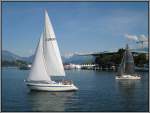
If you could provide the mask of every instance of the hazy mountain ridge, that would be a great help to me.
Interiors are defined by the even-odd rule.
[[[81,56],[73,55],[70,57],[66,57],[62,56],[63,63],[73,63],[77,64],[90,63],[94,61],[96,59],[92,56]]]
[[[7,61],[11,61],[20,60],[25,61],[30,63],[30,61],[31,63],[33,59],[33,55],[28,57],[22,57],[18,55],[7,50],[2,50],[2,61],[6,60]]]
[[[62,59],[63,63],[74,63],[78,64],[87,63],[90,61],[94,61],[94,57],[92,56],[78,56],[74,54],[70,55],[72,56],[65,56],[67,55],[63,56],[62,55]],[[29,63],[32,63],[34,56],[35,55],[32,55],[28,57],[22,57],[18,55],[16,55],[16,54],[6,50],[2,50],[2,61],[7,60],[7,61],[11,61],[20,60],[25,61]]]
[[[2,50],[2,60],[12,61],[13,60],[21,60],[23,59],[19,56],[13,53],[6,50]]]

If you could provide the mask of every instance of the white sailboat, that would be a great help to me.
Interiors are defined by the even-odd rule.
[[[78,88],[71,82],[73,81],[64,81],[56,82],[51,80],[51,76],[65,76],[65,73],[60,54],[56,39],[54,31],[50,20],[48,14],[46,10],[45,13],[45,26],[44,31],[41,35],[36,51],[34,59],[30,73],[26,81],[25,81],[28,87],[32,90],[52,91],[69,91],[78,90]]]
[[[116,78],[117,79],[141,79],[141,77],[139,75],[135,74],[134,67],[134,62],[132,54],[129,49],[128,44],[127,45],[125,51],[123,55],[122,61],[118,70],[118,72]]]

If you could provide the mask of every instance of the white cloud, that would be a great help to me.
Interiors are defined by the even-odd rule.
[[[140,44],[142,45],[140,46],[147,47],[148,47],[148,38],[143,34],[142,34],[138,36],[134,35],[130,35],[126,34],[125,36],[127,39],[135,41],[139,43]]]
[[[138,41],[138,37],[135,35],[130,35],[126,34],[125,37],[130,40]]]
[[[144,35],[143,34],[139,36],[138,39],[140,41],[142,41],[147,42],[148,40],[148,38]]]

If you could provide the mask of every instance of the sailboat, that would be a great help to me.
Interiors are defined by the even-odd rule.
[[[55,34],[49,17],[47,11],[45,11],[45,25],[43,33],[41,35],[38,45],[36,49],[35,55],[31,70],[29,75],[25,81],[27,85],[31,90],[48,91],[74,91],[79,89],[74,85],[72,81],[62,80],[63,81],[56,82],[51,79],[52,76],[65,76],[65,73],[62,61],[57,43]]]
[[[132,54],[129,49],[128,44],[126,46],[125,52],[124,52],[122,60],[120,65],[118,71],[116,78],[117,79],[141,79],[141,77],[135,73],[134,68],[134,60]]]

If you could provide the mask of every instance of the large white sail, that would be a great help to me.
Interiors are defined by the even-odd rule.
[[[71,82],[66,82],[68,83],[62,82],[64,81],[58,83],[54,81],[51,80],[51,76],[65,76],[65,72],[63,66],[59,50],[54,32],[49,18],[47,12],[45,12],[45,25],[44,32],[43,32],[36,50],[35,55],[35,56],[30,73],[27,79],[27,84],[31,90],[35,90],[50,91],[69,91],[78,90],[78,88]]]
[[[30,73],[27,79],[27,81],[51,81],[51,80],[46,71],[45,63],[43,55],[43,34],[42,34],[38,45],[36,50],[34,59]]]
[[[54,31],[51,23],[47,12],[45,10],[45,27],[43,37],[44,35],[43,39],[44,38],[43,46],[44,50],[44,57],[46,65],[47,68],[46,68],[49,75],[50,76],[65,76],[65,73],[62,62],[59,50],[56,39]]]

